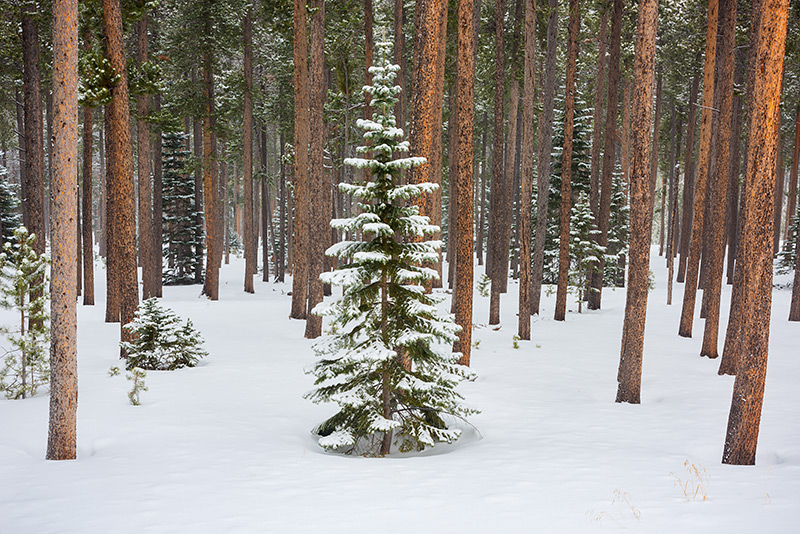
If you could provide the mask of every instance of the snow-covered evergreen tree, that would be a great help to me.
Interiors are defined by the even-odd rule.
[[[137,368],[152,370],[172,370],[184,367],[194,367],[207,353],[201,347],[203,340],[201,335],[194,328],[190,319],[182,324],[178,316],[172,311],[159,305],[157,298],[150,298],[143,301],[137,310],[133,321],[123,327],[132,334],[132,341],[119,343],[127,354],[126,369],[131,370]]]
[[[347,165],[370,170],[371,181],[364,184],[340,184],[340,190],[360,200],[361,213],[350,218],[334,220],[331,226],[363,239],[343,241],[332,246],[326,253],[349,263],[323,275],[324,282],[343,287],[343,296],[331,305],[318,305],[313,312],[331,318],[331,330],[313,346],[320,359],[308,372],[315,376],[317,388],[305,396],[315,402],[336,402],[340,411],[315,428],[321,447],[348,453],[386,455],[395,444],[401,452],[420,450],[439,441],[450,442],[458,438],[461,430],[449,426],[448,419],[461,418],[475,411],[461,405],[461,396],[453,389],[462,379],[472,376],[469,369],[457,364],[460,354],[450,350],[460,328],[451,316],[436,309],[440,299],[424,291],[423,283],[436,277],[436,271],[423,265],[436,261],[441,243],[422,239],[438,230],[408,200],[425,193],[431,193],[438,187],[431,183],[399,185],[401,170],[424,163],[424,159],[412,157],[394,159],[394,155],[410,150],[392,113],[400,88],[392,84],[399,66],[389,64],[390,43],[378,43],[378,65],[371,68],[374,85],[364,87],[374,110],[372,120],[358,120],[358,126],[364,130],[365,146],[358,149],[365,157],[345,159]]]
[[[580,193],[571,211],[570,230],[570,261],[569,284],[571,288],[576,293],[579,313],[581,312],[582,304],[586,297],[585,292],[587,288],[586,281],[586,273],[596,268],[596,262],[604,252],[604,247],[598,246],[595,240],[599,232],[595,224],[588,198],[585,193]]]
[[[629,238],[629,215],[630,209],[627,199],[623,174],[618,164],[612,176],[612,194],[610,206],[608,242],[606,249],[604,268],[604,286],[625,287],[625,269]]]
[[[781,250],[778,254],[776,270],[777,274],[786,274],[794,270],[795,266],[797,233],[800,226],[800,217],[796,213],[791,219],[787,237],[783,242]]]
[[[16,193],[13,187],[8,181],[8,173],[6,168],[0,165],[0,225],[2,233],[2,243],[8,242],[13,238],[14,232],[22,223],[21,214],[19,208],[20,203]]]
[[[164,133],[163,138],[163,194],[164,254],[167,260],[167,264],[163,273],[164,284],[185,284],[200,283],[195,279],[197,263],[202,262],[201,247],[202,229],[198,229],[197,220],[198,214],[194,207],[195,187],[194,179],[190,174],[186,164],[190,154],[184,145],[189,135],[180,133]]]
[[[3,308],[16,310],[19,315],[19,322],[15,327],[1,326],[0,332],[6,336],[12,347],[6,352],[0,374],[0,391],[4,392],[7,398],[25,398],[35,394],[38,387],[49,381],[49,357],[47,350],[49,335],[47,306],[48,294],[45,290],[48,261],[44,255],[38,255],[34,248],[35,237],[22,225],[14,231],[14,239],[4,244],[0,259],[0,304]]]

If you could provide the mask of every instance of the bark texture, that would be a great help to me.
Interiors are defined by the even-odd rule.
[[[748,137],[750,150],[744,182],[743,223],[740,245],[741,251],[739,267],[742,271],[743,303],[750,312],[746,318],[745,332],[737,358],[738,362],[722,462],[726,464],[753,465],[755,461],[767,366],[772,285],[772,253],[764,244],[769,242],[773,230],[772,216],[773,176],[776,154],[776,146],[773,126],[779,118],[779,108],[783,58],[787,27],[788,0],[764,0],[756,43],[754,50],[757,75],[754,80],[752,105],[750,112]]]
[[[53,79],[54,99],[53,208],[51,255],[52,260],[51,279],[51,345],[50,349],[51,381],[48,440],[46,458],[52,460],[76,459],[76,418],[78,394],[77,373],[77,334],[76,291],[77,258],[75,253],[77,242],[77,229],[74,218],[77,214],[78,62],[78,0],[55,0],[53,4]]]
[[[634,65],[634,84],[633,97],[631,183],[630,260],[618,379],[616,402],[640,403],[644,334],[649,284],[648,280],[652,218],[651,203],[650,135],[657,17],[658,5],[657,0],[641,0],[639,4]]]
[[[252,159],[252,132],[253,128],[252,99],[253,74],[252,67],[252,7],[248,11],[243,23],[244,53],[243,63],[245,84],[243,98],[243,175],[244,233],[243,238],[245,262],[244,285],[244,291],[248,293],[254,293],[254,282],[256,253],[253,235],[254,225]]]
[[[82,173],[82,214],[83,276],[83,305],[94,305],[94,272],[92,202],[92,179],[93,175],[92,160],[92,109],[88,107],[83,107],[83,151],[82,160],[83,164]]]
[[[578,0],[569,0],[569,11],[568,38],[565,95],[565,111],[564,142],[562,156],[562,171],[560,219],[559,263],[556,302],[554,320],[565,321],[567,292],[570,262],[569,253],[571,202],[572,191],[571,184],[575,99],[576,64],[578,49],[578,34],[580,25],[578,5]]]
[[[691,229],[693,218],[694,165],[693,161],[697,106],[696,102],[699,89],[699,76],[695,75],[692,82],[690,93],[687,127],[684,167],[684,180],[682,210],[679,251],[680,255],[677,277],[677,282],[684,282],[685,278],[687,259],[690,241]]]

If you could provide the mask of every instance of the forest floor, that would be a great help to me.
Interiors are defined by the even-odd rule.
[[[720,463],[734,378],[717,375],[718,362],[699,357],[703,321],[696,319],[692,340],[676,336],[684,286],[676,283],[672,306],[667,306],[664,259],[652,258],[657,287],[650,294],[646,332],[641,405],[614,404],[625,289],[603,290],[603,310],[578,314],[572,301],[566,322],[553,322],[554,295],[543,296],[542,316],[534,318],[532,340],[515,343],[518,284],[512,281],[502,300],[502,328],[487,327],[488,299],[476,294],[473,363],[478,379],[458,386],[468,404],[481,410],[458,443],[438,446],[424,454],[376,458],[344,457],[322,451],[309,431],[335,409],[302,399],[314,383],[303,371],[315,361],[310,341],[303,338],[304,322],[288,319],[291,284],[257,283],[253,296],[242,292],[243,261],[234,257],[221,271],[220,301],[214,303],[199,296],[200,286],[164,287],[164,304],[193,322],[204,335],[209,355],[198,368],[148,373],[140,407],[129,405],[125,377],[108,377],[109,368],[118,364],[119,325],[104,323],[104,275],[97,270],[96,307],[79,306],[79,369],[78,460],[63,462],[45,462],[48,412],[47,388],[29,400],[0,400],[0,533],[230,533],[358,532],[573,533],[623,529],[652,532],[796,533],[800,510],[800,391],[799,324],[787,322],[791,289],[775,288],[768,374],[756,466],[725,466]],[[722,325],[727,324],[729,285],[723,295]],[[0,323],[13,323],[13,312],[1,311]]]

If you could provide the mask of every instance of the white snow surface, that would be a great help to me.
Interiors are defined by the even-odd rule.
[[[720,463],[734,378],[717,376],[718,362],[699,357],[703,321],[696,319],[691,340],[676,336],[684,286],[676,283],[672,306],[667,307],[664,259],[653,257],[656,287],[649,295],[641,406],[614,403],[625,293],[622,289],[602,291],[603,310],[579,313],[571,295],[566,322],[553,322],[554,296],[543,294],[542,315],[533,319],[532,338],[514,349],[518,286],[513,280],[501,302],[502,327],[487,327],[489,301],[475,293],[472,368],[479,377],[458,387],[468,405],[481,409],[454,444],[439,444],[425,453],[374,458],[346,457],[323,451],[309,431],[336,409],[302,399],[314,384],[302,370],[313,363],[312,341],[303,338],[304,322],[289,319],[291,279],[284,284],[256,282],[256,294],[243,293],[241,258],[222,268],[219,302],[199,297],[200,286],[165,287],[163,303],[202,331],[209,354],[197,368],[148,373],[140,407],[127,403],[128,381],[106,374],[118,361],[119,324],[104,324],[104,276],[98,263],[95,307],[78,306],[79,348],[78,460],[57,462],[45,460],[48,413],[48,388],[29,400],[0,400],[0,533],[351,533],[380,528],[381,532],[504,533],[578,533],[626,529],[635,532],[797,533],[800,512],[800,360],[796,350],[800,324],[787,322],[791,289],[775,288],[768,373],[756,466],[727,466]],[[727,322],[730,286],[723,291],[722,326]],[[3,310],[0,323],[14,322],[13,312]],[[686,466],[706,471],[702,482]]]

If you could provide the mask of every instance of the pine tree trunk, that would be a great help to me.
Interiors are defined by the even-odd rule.
[[[778,136],[777,149],[777,161],[775,173],[774,199],[773,248],[773,255],[777,255],[780,250],[781,225],[783,208],[783,201],[785,182],[784,149],[783,137],[780,126],[781,120],[780,115],[778,121],[775,126],[776,134]],[[791,217],[787,214],[787,227]]]
[[[447,3],[443,0],[421,0],[416,3],[415,22],[414,57],[412,77],[412,90],[409,123],[409,141],[411,149],[411,156],[427,158],[425,163],[409,171],[409,182],[414,183],[441,183],[441,161],[437,167],[436,162],[441,156],[441,105],[442,93],[439,89],[439,59],[441,48],[440,43],[444,38],[442,27],[446,25]],[[436,204],[440,196],[435,193],[419,195],[415,201],[420,210],[420,215],[429,217],[432,223],[436,225]]]
[[[458,97],[455,112],[455,161],[456,175],[451,175],[456,185],[456,204],[459,208],[452,240],[456,244],[455,269],[455,290],[453,295],[455,319],[461,330],[453,350],[461,353],[460,364],[469,366],[470,362],[473,302],[473,190],[472,186],[473,174],[473,139],[475,71],[473,3],[468,0],[459,2],[457,15],[458,19],[456,90]]]
[[[44,253],[46,241],[44,212],[45,206],[43,131],[41,99],[41,77],[39,67],[40,58],[38,29],[36,20],[37,6],[33,1],[24,6],[22,18],[23,85],[24,102],[25,152],[24,178],[22,192],[22,213],[23,225],[37,238],[34,244],[34,248],[38,254]]]
[[[669,192],[669,210],[666,251],[667,257],[668,276],[667,305],[672,305],[672,300],[674,273],[674,261],[676,241],[675,232],[677,213],[677,193],[678,165],[677,161],[678,153],[680,149],[682,138],[682,125],[679,116],[682,110],[675,105],[675,99],[673,96],[671,104],[671,118],[670,135],[671,143],[670,156],[668,170]]]
[[[261,240],[262,272],[262,282],[269,282],[269,245],[268,216],[268,203],[267,180],[268,182],[267,156],[266,125],[261,124],[258,133],[260,152],[261,177],[260,184],[260,230],[262,238]]]
[[[590,176],[590,204],[593,215],[597,221],[599,214],[599,183],[602,148],[601,138],[603,125],[602,121],[607,69],[606,64],[606,57],[610,10],[606,4],[599,8],[603,11],[599,24],[598,51],[595,84],[591,159]]]
[[[624,5],[622,0],[614,0],[613,8],[608,75],[608,84],[603,160],[602,176],[597,221],[599,233],[597,237],[597,244],[603,247],[607,246],[608,239],[610,206],[613,181],[617,114],[618,110],[618,97],[620,73],[620,57],[621,25]],[[587,305],[588,309],[600,309],[602,292],[603,280],[604,259],[602,254],[596,264],[596,271],[592,275]]]
[[[327,87],[324,76],[324,42],[325,0],[312,0],[314,10],[310,23],[310,45],[309,80],[311,88],[310,111],[310,140],[309,163],[310,170],[309,215],[309,225],[315,230],[309,233],[309,247],[308,304],[305,337],[311,339],[321,336],[322,317],[312,313],[315,306],[323,301],[323,285],[319,277],[324,269],[325,252],[328,235],[330,210],[327,198],[331,194],[324,165],[324,152],[325,135],[323,119],[323,111]],[[267,212],[264,217],[270,217]]]
[[[51,380],[49,429],[46,458],[52,460],[76,459],[76,420],[78,393],[77,384],[77,348],[76,275],[76,227],[72,218],[77,214],[78,64],[78,0],[53,0],[53,81],[55,105],[54,138],[53,211],[51,253]]]
[[[483,116],[483,120],[481,148],[481,154],[479,198],[479,208],[478,223],[476,229],[476,241],[478,265],[484,265],[484,234],[486,203],[486,180],[488,161],[487,146],[488,114],[484,109]]]
[[[430,209],[433,224],[441,228],[443,224],[442,201],[442,192],[443,116],[445,69],[445,63],[448,13],[446,1],[440,20],[438,38],[438,52],[436,56],[435,73],[436,71],[434,97],[435,107],[433,119],[434,121],[432,163],[431,171],[434,182],[439,186],[432,196],[428,196],[428,201],[432,203]],[[433,268],[437,271],[438,275],[431,283],[432,288],[441,288],[443,283],[442,258],[442,252],[440,249],[437,261]],[[432,237],[438,240],[442,239],[441,230]]]
[[[502,272],[501,249],[503,245],[499,238],[502,218],[500,212],[505,192],[503,169],[503,146],[504,132],[503,121],[504,117],[505,69],[504,36],[505,0],[497,0],[495,26],[496,30],[495,41],[496,60],[495,71],[493,155],[493,166],[490,203],[490,215],[489,234],[493,238],[487,242],[491,250],[487,269],[490,273],[491,281],[489,324],[494,325],[500,323],[500,278],[508,274]]]
[[[742,279],[745,308],[750,311],[746,318],[741,348],[736,358],[738,362],[722,462],[726,464],[751,465],[755,463],[756,450],[767,366],[772,285],[772,253],[765,245],[773,233],[772,222],[773,172],[776,154],[775,137],[771,126],[778,121],[782,68],[787,24],[788,0],[764,0],[755,49],[758,72],[753,89],[753,105],[750,109],[749,128],[750,152],[744,182],[743,230],[740,243]]]
[[[83,261],[83,305],[94,305],[94,271],[92,210],[92,109],[88,107],[83,107],[83,154],[82,199]]]
[[[534,315],[539,314],[544,263],[544,252],[547,224],[547,211],[550,186],[550,169],[552,146],[552,139],[555,89],[557,76],[556,56],[557,48],[558,22],[558,0],[549,0],[548,9],[548,24],[543,99],[543,113],[539,124],[540,128],[537,179],[537,217],[534,242],[531,280],[532,284],[530,312]]]
[[[244,74],[245,82],[243,100],[243,176],[244,231],[243,240],[245,262],[244,285],[244,291],[248,293],[254,293],[253,277],[255,273],[255,253],[253,236],[254,214],[253,206],[252,145],[252,139],[253,121],[251,95],[253,83],[252,60],[252,8],[249,8],[243,23],[244,51]]]
[[[680,258],[677,276],[677,282],[685,282],[685,276],[693,217],[694,165],[693,160],[697,105],[696,101],[699,90],[699,76],[694,75],[690,91],[684,166],[684,177],[682,209],[682,214],[680,228],[680,241],[679,250]]]
[[[150,134],[149,125],[145,119],[149,112],[149,96],[145,94],[140,94],[137,100],[137,145],[138,167],[138,213],[139,235],[139,251],[142,268],[142,298],[145,299],[157,296],[157,279],[160,275],[156,261],[157,250],[153,241],[155,234],[153,227],[151,165]],[[137,38],[137,62],[139,66],[148,61],[148,49],[147,16],[146,12],[138,23]]]
[[[306,25],[306,2],[302,0],[294,0],[294,144],[295,150],[294,173],[294,226],[292,251],[293,267],[292,300],[290,317],[296,319],[306,319],[308,292],[308,264],[309,208],[309,159],[308,149],[310,138],[308,60],[308,39]]]
[[[374,47],[373,24],[373,6],[372,0],[363,0],[364,6],[364,42],[365,70],[364,85],[372,85],[372,76],[369,70],[373,65]],[[364,104],[364,118],[370,120],[372,116],[372,111],[370,105],[370,96],[366,95]],[[314,97],[312,95],[312,106]],[[313,24],[313,15],[312,20],[311,24]],[[312,135],[312,143],[313,141],[313,133]],[[312,90],[315,88],[312,85]],[[311,38],[313,42],[313,36]]]
[[[712,358],[718,357],[717,347],[719,324],[721,289],[724,255],[725,225],[727,206],[731,135],[731,123],[733,107],[733,62],[735,42],[736,0],[720,0],[719,32],[718,43],[720,53],[715,88],[719,93],[719,111],[716,115],[716,160],[709,204],[711,208],[711,216],[708,222],[711,240],[708,251],[708,285],[704,292],[704,297],[708,297],[703,343],[700,354]]]
[[[693,211],[685,280],[682,312],[678,335],[684,337],[691,337],[696,298],[706,203],[706,194],[709,170],[709,164],[711,145],[712,113],[714,97],[715,69],[719,0],[709,0],[708,15],[701,119],[700,146],[697,171],[693,197]]]
[[[405,46],[405,39],[403,31],[403,27],[405,15],[404,0],[394,0],[394,63],[400,66],[400,70],[396,79],[397,84],[401,89],[395,109],[395,116],[397,125],[405,131],[406,127],[406,112],[407,106],[406,85],[405,81],[406,75]]]
[[[535,0],[525,0],[525,42],[524,53],[523,108],[521,157],[520,230],[520,263],[518,337],[523,340],[529,340],[531,336],[531,246],[532,184],[534,161],[535,99],[535,74],[536,4]]]
[[[794,148],[792,161],[792,165],[790,171],[790,178],[789,191],[787,201],[786,224],[784,235],[785,240],[789,237],[789,229],[791,225],[792,218],[796,211],[798,174],[798,160],[800,157],[800,104],[798,104],[796,116]]]
[[[214,93],[213,64],[210,50],[206,50],[203,55],[203,81],[202,85],[204,105],[204,112],[202,133],[203,147],[203,193],[205,209],[206,247],[206,265],[204,283],[202,294],[206,296],[211,300],[219,300],[219,263],[217,259],[219,239],[218,204],[218,186],[215,127],[214,112]],[[210,32],[210,21],[206,21],[207,26]]]
[[[284,151],[285,141],[283,131],[280,135],[280,206],[279,211],[280,215],[279,228],[280,235],[279,239],[278,268],[277,281],[284,282],[284,278],[286,263],[286,217],[287,213],[286,182],[286,176],[284,160]]]
[[[120,323],[122,341],[130,340],[130,333],[121,327],[132,321],[138,305],[138,275],[136,261],[136,235],[134,181],[130,116],[129,111],[129,98],[121,7],[119,0],[103,0],[103,24],[107,42],[106,50],[107,58],[112,68],[122,76],[119,81],[112,89],[112,102],[108,105],[106,110],[109,116],[109,145],[108,186],[114,190],[112,194],[114,201],[111,224],[113,225],[112,238],[108,248],[114,248],[114,268],[117,272]]]
[[[163,297],[163,282],[162,278],[163,264],[163,169],[162,161],[163,155],[163,147],[162,132],[157,126],[154,132],[155,138],[153,144],[154,157],[153,176],[153,241],[155,249],[154,262],[156,270],[154,284],[157,297]],[[161,95],[157,94],[153,96],[154,112],[157,114],[161,112]]]
[[[616,402],[639,404],[640,399],[643,350],[649,283],[649,267],[652,214],[651,148],[649,144],[650,134],[658,4],[656,0],[641,0],[639,4],[634,64],[633,119],[632,152],[630,194],[630,260],[618,379]]]
[[[565,320],[570,261],[569,252],[571,204],[572,190],[571,184],[575,101],[576,64],[578,49],[578,34],[580,26],[578,4],[578,0],[570,0],[569,8],[568,39],[565,96],[565,113],[564,142],[562,156],[562,173],[560,215],[560,231],[558,281],[554,319],[558,321]]]
[[[115,240],[114,234],[116,228],[115,215],[117,203],[116,194],[117,186],[111,175],[112,169],[116,168],[114,161],[115,150],[111,145],[112,139],[111,112],[110,104],[105,106],[104,115],[104,125],[103,129],[106,133],[104,137],[105,156],[104,161],[106,162],[104,175],[105,179],[105,208],[104,212],[105,216],[104,239],[106,246],[106,309],[105,322],[120,322],[120,294],[119,271],[117,265],[118,251],[114,248]]]
[[[796,253],[800,250],[800,232],[797,232],[795,244],[795,259],[794,272],[791,301],[790,306],[789,321],[800,321],[800,253]]]
[[[654,208],[657,188],[658,168],[658,155],[660,135],[660,127],[662,100],[662,76],[659,68],[656,85],[655,115],[653,127],[653,138],[651,154],[651,188],[652,192],[651,199],[651,212]],[[662,239],[659,254],[659,256],[663,255],[663,241]],[[658,232],[663,233],[663,218]],[[661,213],[663,217],[663,208]]]
[[[195,161],[195,189],[194,208],[196,213],[195,224],[195,241],[197,244],[195,247],[196,262],[195,273],[195,283],[203,283],[203,253],[205,236],[203,234],[204,221],[203,206],[203,167],[202,163],[204,158],[203,153],[203,136],[202,125],[200,121],[196,120],[193,123],[193,146]]]
[[[741,157],[740,150],[742,107],[742,97],[738,94],[734,94],[731,133],[731,154],[729,167],[728,188],[728,205],[726,221],[727,245],[727,284],[733,284],[737,244],[740,163]],[[735,86],[743,85],[744,69],[743,54],[737,54],[737,63],[734,73],[735,78],[734,82]]]

